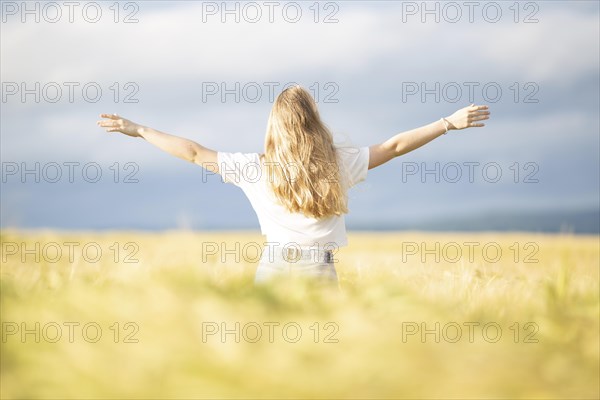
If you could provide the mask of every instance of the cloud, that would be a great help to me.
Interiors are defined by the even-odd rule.
[[[297,24],[287,23],[280,17],[268,24],[265,16],[259,23],[235,22],[230,16],[227,23],[221,23],[218,16],[211,16],[203,23],[202,2],[190,2],[173,8],[153,8],[141,3],[138,24],[114,24],[108,17],[95,24],[86,23],[80,18],[74,23],[21,23],[11,20],[3,26],[2,45],[2,80],[15,79],[28,81],[109,80],[124,76],[137,79],[166,77],[173,74],[182,79],[217,76],[231,79],[247,76],[268,80],[281,74],[311,71],[352,73],[370,68],[383,61],[392,59],[408,71],[435,62],[435,68],[468,69],[470,64],[487,68],[502,76],[510,75],[536,81],[557,80],[566,84],[578,76],[598,69],[598,13],[579,13],[575,8],[541,8],[538,24],[513,23],[508,13],[498,24],[482,22],[469,23],[464,19],[457,23],[421,23],[417,17],[402,23],[402,5],[383,5],[340,3],[337,24],[314,23],[307,4],[303,8],[305,15]],[[451,59],[460,60],[461,64],[447,63]]]
[[[92,80],[112,79],[116,76],[130,75],[140,79],[176,74],[184,80],[202,75],[239,77],[246,71],[256,77],[267,79],[287,71],[316,70],[359,69],[386,50],[387,40],[367,40],[374,33],[383,34],[385,28],[378,25],[378,11],[351,9],[340,14],[340,24],[316,24],[308,17],[295,24],[287,23],[279,17],[275,23],[222,23],[216,18],[211,18],[205,23],[201,23],[202,3],[190,2],[179,7],[144,11],[143,6],[139,16],[140,22],[135,24],[115,24],[103,19],[95,25],[80,21],[70,24],[35,23],[31,24],[10,23],[3,27],[3,76],[9,79],[34,80],[60,80],[69,79]]]

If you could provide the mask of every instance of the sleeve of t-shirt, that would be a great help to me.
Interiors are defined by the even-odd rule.
[[[232,183],[237,186],[241,187],[248,183],[252,183],[257,182],[260,178],[260,164],[259,155],[256,153],[237,153],[217,152],[217,160],[220,174],[222,178],[223,182]]]
[[[349,188],[361,182],[366,179],[367,175],[369,160],[369,147],[363,147],[359,148],[351,147],[341,147],[336,150],[338,150],[339,158],[342,164],[342,169],[348,178]]]

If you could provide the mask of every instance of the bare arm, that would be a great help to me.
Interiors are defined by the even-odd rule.
[[[151,128],[140,125],[114,114],[101,114],[101,118],[107,118],[98,122],[98,125],[104,128],[109,132],[120,132],[132,137],[140,137],[162,150],[174,156],[199,165],[213,172],[218,172],[217,161],[217,152],[188,139],[161,132]]]
[[[441,119],[433,123],[398,134],[382,143],[370,146],[369,151],[369,170],[387,162],[394,158],[412,151],[428,143],[446,132],[446,126]],[[459,110],[450,116],[445,118],[448,123],[448,130],[464,129],[470,127],[483,127],[485,124],[476,122],[488,119],[490,113],[487,106],[478,106],[472,105]]]

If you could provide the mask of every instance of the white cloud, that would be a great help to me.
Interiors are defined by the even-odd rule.
[[[126,74],[142,79],[148,77],[159,78],[173,73],[181,77],[196,77],[200,75],[223,75],[238,76],[246,71],[267,80],[275,74],[291,71],[330,69],[359,69],[386,50],[386,40],[370,40],[370,35],[377,32],[384,33],[378,22],[378,11],[352,10],[345,13],[340,24],[315,24],[307,18],[296,24],[282,22],[270,23],[221,23],[211,18],[208,23],[201,23],[201,3],[191,2],[176,8],[158,10],[140,14],[138,24],[115,24],[103,20],[96,24],[81,22],[70,24],[27,24],[11,23],[4,27],[2,58],[3,79],[42,80],[85,79],[89,80],[108,79]]]
[[[401,70],[430,68],[434,71],[463,70],[475,65],[495,72],[500,76],[520,76],[522,80],[570,82],[577,77],[598,70],[598,13],[578,13],[574,7],[542,9],[535,24],[513,23],[508,16],[499,23],[421,23],[416,18],[402,24],[401,5],[340,3],[339,24],[312,23],[308,2],[304,7],[305,17],[297,24],[286,23],[279,17],[275,23],[219,22],[217,15],[202,23],[202,6],[200,2],[187,2],[177,7],[145,9],[142,2],[138,24],[113,24],[108,17],[95,24],[84,23],[80,18],[74,23],[20,23],[13,21],[3,25],[2,46],[2,79],[31,81],[110,80],[118,77],[163,79],[171,75],[183,79],[205,76],[233,79],[245,75],[267,80],[280,75],[310,71],[348,74],[367,70],[394,59]]]

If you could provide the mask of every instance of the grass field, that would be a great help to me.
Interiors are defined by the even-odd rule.
[[[474,398],[599,398],[599,274],[600,254],[599,236],[512,234],[351,233],[349,246],[336,253],[340,290],[319,289],[302,282],[285,282],[258,288],[252,285],[260,236],[251,233],[133,232],[92,233],[28,232],[4,230],[1,235],[2,247],[1,290],[1,398]]]

